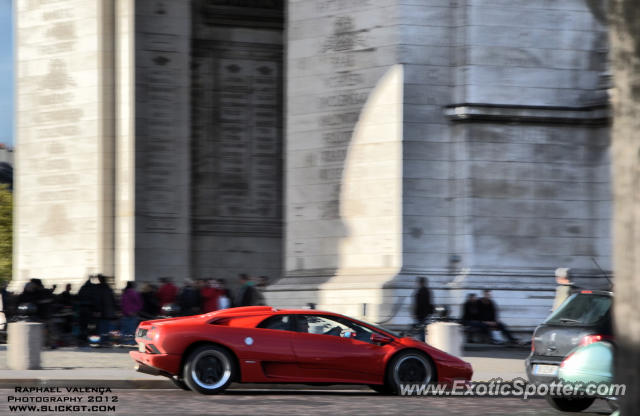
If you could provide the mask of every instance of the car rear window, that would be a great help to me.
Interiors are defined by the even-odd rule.
[[[612,304],[612,298],[606,295],[586,294],[578,293],[571,296],[555,311],[548,317],[545,323],[550,324],[583,325],[593,325],[610,316],[610,311]]]

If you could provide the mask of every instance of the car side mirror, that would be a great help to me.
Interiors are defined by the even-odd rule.
[[[372,333],[370,339],[372,343],[383,345],[390,343],[394,340],[393,339],[387,336],[382,335],[377,333]]]

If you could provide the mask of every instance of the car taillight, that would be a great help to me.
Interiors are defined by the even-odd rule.
[[[574,355],[574,352],[572,352],[564,358],[560,365],[560,368],[564,368],[569,359]]]
[[[535,350],[535,336],[532,336],[531,345],[531,352],[533,353]]]
[[[594,335],[587,335],[582,338],[579,344],[579,346],[585,346],[598,342],[605,340],[611,339],[612,337],[608,335],[592,334]]]

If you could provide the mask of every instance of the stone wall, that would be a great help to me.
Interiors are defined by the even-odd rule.
[[[17,2],[17,55],[16,254],[14,287],[35,276],[79,283],[90,272],[115,273],[119,287],[126,280],[154,280],[162,276],[234,278],[240,272],[284,278],[271,288],[269,299],[274,305],[299,307],[308,304],[398,326],[408,324],[415,276],[428,276],[437,302],[457,308],[467,293],[493,288],[507,325],[529,329],[546,315],[553,293],[553,269],[569,266],[588,282],[610,267],[609,117],[602,78],[606,73],[606,29],[591,10],[597,1],[451,0],[311,0],[267,1],[187,0],[49,1]]]
[[[356,315],[362,314],[363,303],[378,303],[380,285],[396,274],[401,265],[402,120],[403,68],[397,65],[398,12],[393,1],[292,1],[288,2],[287,63],[286,219],[285,276],[270,295],[278,305],[301,306],[309,302]],[[295,296],[287,295],[289,290],[295,290]],[[338,285],[337,291],[328,288]]]
[[[546,316],[553,294],[553,269],[570,266],[586,286],[607,286],[598,267],[611,270],[609,142],[606,87],[602,82],[606,69],[607,38],[605,28],[584,1],[550,2],[506,2],[498,0],[469,0],[456,13],[457,41],[454,102],[445,109],[454,126],[451,138],[456,145],[458,211],[468,238],[459,254],[460,274],[450,286],[464,288],[457,296],[490,288],[498,289],[495,298],[502,307],[504,320],[512,326],[527,328]]]
[[[289,1],[288,87],[286,278],[273,288],[269,297],[280,306],[301,306],[310,301],[318,306],[396,325],[409,323],[415,276],[429,276],[437,302],[451,305],[455,316],[466,294],[492,288],[506,323],[518,329],[529,329],[546,316],[553,297],[555,267],[570,267],[590,284],[600,285],[598,265],[610,269],[608,146],[608,113],[602,79],[606,71],[606,31],[585,2],[506,2],[498,0],[440,1],[301,1]],[[394,72],[399,88],[379,88],[391,79]],[[401,90],[401,100],[397,103],[393,92]]]

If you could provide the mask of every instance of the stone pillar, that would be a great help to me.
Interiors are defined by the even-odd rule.
[[[12,370],[32,370],[40,368],[40,356],[43,343],[43,334],[44,326],[42,323],[28,322],[13,322],[8,324],[7,337],[7,365]]]
[[[554,270],[558,267],[570,267],[581,287],[604,288],[607,283],[598,267],[611,270],[610,218],[611,212],[608,111],[606,94],[600,86],[600,76],[606,68],[607,29],[584,1],[572,1],[550,5],[528,2],[513,3],[506,9],[500,1],[469,0],[460,4],[454,15],[456,34],[453,101],[444,110],[452,125],[450,139],[455,149],[453,158],[456,244],[453,253],[459,256],[458,271],[447,295],[451,304],[461,303],[467,293],[481,294],[481,289],[491,289],[502,320],[512,329],[529,330],[548,315],[553,302]],[[511,36],[516,31],[527,36]]]
[[[135,28],[135,0],[117,0],[115,14],[115,35],[116,49],[115,60],[116,82],[116,138],[115,169],[117,190],[115,200],[115,216],[114,220],[115,234],[115,271],[117,284],[121,287],[127,281],[135,279],[135,180]]]
[[[190,80],[189,74],[190,52],[191,2],[186,0],[163,2],[147,0],[118,0],[116,4],[116,17],[117,126],[116,180],[117,186],[116,211],[115,217],[117,285],[122,287],[127,280],[154,281],[161,277],[172,277],[177,283],[190,276],[191,204]]]
[[[286,306],[302,306],[309,302],[316,303],[319,309],[328,309],[376,321],[408,320],[414,281],[402,273],[406,267],[427,262],[434,268],[445,269],[448,263],[450,202],[448,126],[441,108],[450,101],[450,28],[451,8],[446,1],[416,5],[398,1],[341,2],[321,0],[317,1],[290,1],[288,13],[288,68],[286,184],[286,276],[267,295],[272,304]],[[428,246],[417,248],[411,239],[420,239]],[[286,293],[296,289],[295,298]]]
[[[126,36],[124,47],[133,55],[120,56],[129,93],[135,93],[131,101],[123,91],[122,99],[131,103],[129,121],[122,120],[122,140],[126,146],[120,159],[123,184],[132,194],[133,202],[123,202],[123,209],[120,213],[123,226],[134,233],[133,241],[125,236],[121,241],[123,245],[121,266],[123,271],[133,271],[135,275],[120,275],[119,280],[154,281],[161,277],[171,277],[179,283],[190,274],[191,149],[190,144],[190,79],[191,1],[186,0],[167,1],[137,0],[133,6],[126,7],[123,13],[130,13],[126,19],[129,36],[135,36],[133,44]],[[133,225],[126,209],[129,204],[134,206]],[[127,261],[135,262],[133,267],[127,266]],[[133,71],[133,81],[129,74]]]
[[[91,273],[113,274],[113,153],[114,117],[113,52],[113,0],[73,0],[63,2],[19,1],[15,3],[16,41],[16,111],[15,256],[12,288],[21,290],[25,281],[33,277],[43,278],[46,283],[80,283]]]

